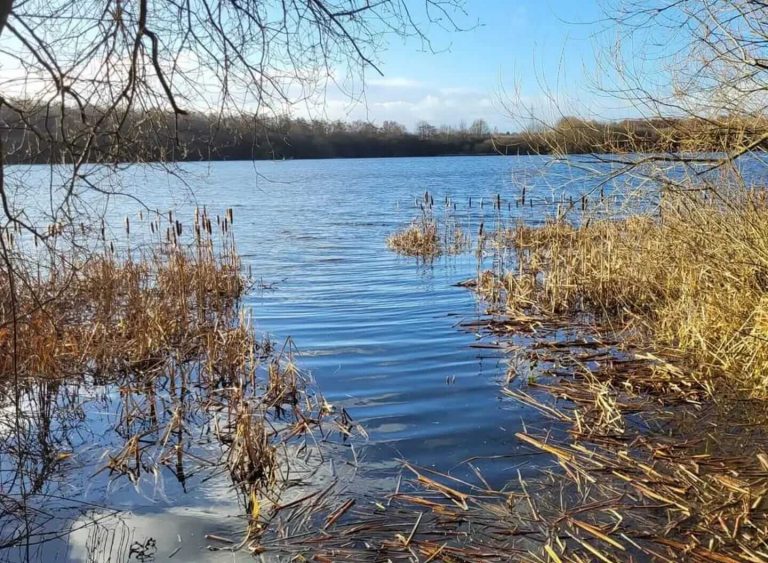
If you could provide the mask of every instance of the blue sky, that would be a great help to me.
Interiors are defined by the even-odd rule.
[[[521,106],[532,107],[538,115],[551,110],[546,93],[554,95],[565,112],[578,109],[579,114],[608,118],[617,117],[630,111],[593,91],[596,58],[602,44],[598,33],[603,27],[603,15],[597,2],[590,0],[466,0],[467,16],[462,22],[476,27],[468,31],[450,33],[433,26],[428,32],[437,53],[422,51],[418,42],[390,39],[387,49],[378,53],[383,77],[368,72],[364,99],[354,102],[333,87],[328,93],[325,111],[330,118],[364,119],[379,122],[390,118],[411,127],[421,118],[434,124],[456,124],[482,118],[502,130],[516,128],[519,120],[510,118],[501,101],[519,113],[525,113]]]

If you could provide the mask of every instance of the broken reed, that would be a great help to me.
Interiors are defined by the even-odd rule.
[[[768,299],[764,296],[768,287],[768,208],[764,191],[735,190],[713,194],[710,190],[670,193],[663,196],[657,215],[586,221],[577,226],[560,219],[539,227],[518,226],[497,233],[497,242],[514,252],[516,263],[507,270],[482,272],[476,285],[482,294],[511,313],[562,316],[590,315],[598,324],[605,323],[659,350],[673,350],[705,377],[723,375],[761,396],[768,394]]]
[[[399,254],[425,259],[432,259],[445,254],[449,255],[458,254],[468,249],[470,245],[469,238],[459,224],[455,215],[455,204],[446,196],[442,212],[436,213],[434,209],[434,198],[429,192],[425,192],[423,198],[415,203],[420,208],[420,215],[405,228],[394,233],[387,238],[387,247]]]

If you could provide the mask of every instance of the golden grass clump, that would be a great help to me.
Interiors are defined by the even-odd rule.
[[[533,312],[552,316],[588,314],[597,324],[606,323],[615,329],[625,329],[661,349],[670,349],[684,356],[706,375],[726,374],[762,395],[768,394],[768,299],[764,296],[768,285],[768,206],[760,193],[752,192],[713,198],[708,192],[666,195],[657,217],[633,217],[614,220],[604,219],[575,226],[559,220],[538,228],[520,226],[500,233],[499,242],[513,250],[518,261],[510,271],[484,272],[476,287],[482,294],[516,314]]]
[[[452,255],[459,254],[469,249],[470,241],[468,236],[458,223],[454,214],[454,204],[447,197],[442,213],[434,213],[434,198],[426,191],[423,201],[417,202],[422,214],[406,227],[390,235],[387,240],[388,248],[400,254],[425,259],[432,259],[445,254]]]
[[[423,258],[429,258],[436,257],[442,254],[442,246],[439,235],[439,229],[437,223],[433,220],[423,220],[414,222],[404,229],[394,233],[387,239],[387,244],[390,249],[400,254]]]

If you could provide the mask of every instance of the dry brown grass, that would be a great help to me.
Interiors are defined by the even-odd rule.
[[[281,512],[282,495],[302,471],[308,474],[306,486],[310,487],[311,473],[327,461],[320,453],[312,463],[304,459],[336,430],[348,437],[357,427],[345,413],[338,417],[296,364],[290,339],[282,350],[259,338],[239,303],[251,280],[244,274],[231,232],[232,212],[213,219],[204,210],[196,214],[192,229],[185,229],[173,216],[158,218],[147,224],[151,243],[117,252],[105,242],[104,250],[66,268],[50,270],[44,277],[16,270],[20,285],[14,301],[9,291],[0,296],[0,368],[2,397],[11,404],[22,405],[13,395],[36,397],[36,388],[50,384],[56,389],[76,388],[88,391],[92,385],[107,385],[120,395],[114,445],[110,443],[101,470],[115,479],[128,478],[136,484],[166,467],[182,482],[198,467],[227,467],[234,484],[233,495],[242,499],[249,522],[242,546],[265,533],[269,522]],[[25,456],[38,439],[53,440],[42,434],[21,432],[20,446],[1,452],[6,460],[19,456],[19,478],[23,478],[29,466]],[[210,436],[214,436],[222,451],[210,447]],[[35,402],[31,399],[25,408],[35,411]],[[292,448],[304,452],[298,460]],[[201,436],[202,447],[191,436]]]
[[[415,219],[406,227],[390,235],[387,240],[387,247],[400,254],[427,260],[443,255],[452,255],[461,253],[469,249],[470,241],[468,236],[458,223],[453,213],[452,203],[446,198],[445,206],[441,213],[434,213],[434,200],[428,192],[424,196],[424,201],[418,203],[421,211],[419,218]]]
[[[543,429],[526,428],[516,436],[524,445],[549,456],[560,466],[525,483],[510,483],[511,497],[528,512],[513,527],[541,543],[527,548],[532,560],[622,560],[765,561],[768,557],[768,507],[765,502],[768,468],[765,405],[768,390],[765,288],[768,270],[768,208],[763,191],[711,190],[664,194],[658,215],[596,220],[584,217],[578,225],[556,220],[538,228],[520,225],[490,234],[486,243],[492,250],[511,251],[515,259],[483,272],[471,284],[490,304],[494,317],[475,321],[467,327],[499,338],[495,346],[512,354],[503,392],[552,421]]]
[[[204,213],[196,218],[196,234],[191,242],[182,245],[175,234],[183,229],[178,222],[172,219],[173,236],[164,243],[158,238],[147,248],[119,255],[109,246],[63,272],[54,270],[44,278],[28,276],[17,295],[18,324],[15,344],[13,338],[10,294],[4,295],[0,316],[0,373],[12,374],[14,355],[19,377],[63,378],[92,373],[141,370],[147,372],[163,368],[169,352],[173,350],[177,361],[199,355],[207,346],[212,357],[218,356],[217,343],[243,334],[230,320],[237,302],[247,285],[229,229],[229,219],[219,220],[218,235],[214,232],[209,218]],[[152,224],[152,232],[160,232],[160,219]]]
[[[394,233],[387,239],[387,244],[390,249],[400,254],[424,258],[430,258],[439,256],[442,252],[442,246],[439,235],[439,228],[435,220],[428,219],[424,219],[414,222],[404,229]]]
[[[586,221],[577,227],[560,220],[539,228],[522,226],[500,233],[500,241],[515,252],[518,264],[510,271],[482,273],[477,285],[479,291],[514,314],[539,314],[553,316],[588,314],[599,324],[605,323],[660,350],[675,350],[706,377],[724,374],[762,396],[768,393],[768,300],[764,297],[768,282],[768,208],[761,193],[743,192],[714,197],[710,191],[665,196],[658,217],[634,217],[617,220]]]

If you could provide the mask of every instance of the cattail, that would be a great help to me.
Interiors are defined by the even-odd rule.
[[[130,236],[130,221],[128,216],[126,216],[125,219],[125,224],[126,234]]]

